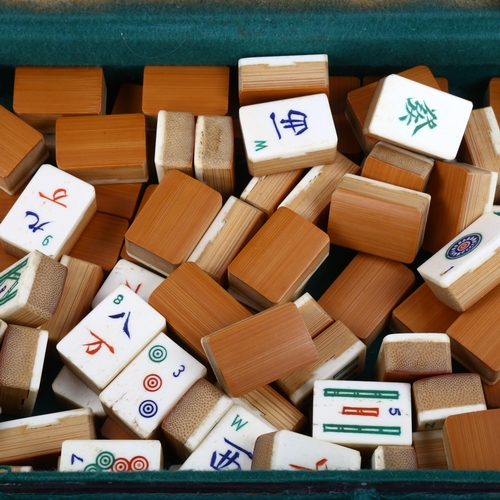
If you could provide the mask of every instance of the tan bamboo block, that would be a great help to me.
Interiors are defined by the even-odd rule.
[[[24,67],[20,66],[16,68],[14,82],[13,108],[16,114],[36,129],[44,133],[54,133],[56,119],[62,116],[91,115],[105,114],[106,110],[106,86],[102,68],[96,67]]]
[[[58,168],[92,184],[109,184],[146,182],[149,176],[147,167],[145,121],[143,114],[118,114],[114,115],[77,117],[62,117],[56,121],[56,159]]]
[[[127,220],[122,218],[102,213],[96,212],[84,231],[71,250],[68,255],[71,257],[86,261],[100,266],[105,273],[111,270],[118,260],[124,237],[129,225]]]
[[[415,277],[412,271],[402,264],[386,259],[363,253],[358,253],[339,276],[318,300],[319,305],[333,318],[342,322],[359,338],[369,346],[387,324],[392,310],[406,297],[413,287],[415,281]]]
[[[195,131],[194,154],[194,174],[197,179],[220,193],[225,201],[234,194],[235,180],[234,151],[234,137],[232,116],[208,116],[197,116]]]
[[[238,86],[240,106],[320,93],[329,94],[328,57],[325,53],[312,55],[292,55],[243,58],[238,60]]]
[[[306,170],[300,169],[281,173],[252,178],[239,197],[244,201],[254,206],[262,211],[269,217],[274,213],[278,206],[300,180]]]
[[[88,408],[72,410],[18,419],[0,423],[0,462],[18,465],[27,463],[32,464],[39,462],[46,468],[55,465],[60,454],[62,442],[68,439],[96,439],[92,411]]]
[[[100,429],[99,432],[102,437],[106,439],[119,440],[132,439],[136,439],[135,437],[128,433],[114,421],[111,417],[107,417]]]
[[[345,112],[348,120],[351,125],[356,136],[364,153],[368,154],[373,147],[377,140],[364,135],[363,129],[370,105],[380,78],[376,76],[376,80],[369,84],[365,84],[360,88],[349,92],[347,99]],[[421,65],[411,68],[400,73],[398,75],[434,88],[440,90],[439,86],[429,68]]]
[[[298,309],[313,339],[320,333],[330,326],[334,321],[318,303],[310,294],[306,292],[297,299],[294,302]]]
[[[267,384],[317,360],[318,354],[305,324],[296,306],[290,302],[267,310],[202,338],[202,345],[219,382],[227,394],[238,397],[252,390]]]
[[[227,267],[240,251],[263,225],[266,218],[264,213],[255,207],[231,195],[187,260],[195,263],[224,288],[227,284]]]
[[[467,310],[461,314],[453,324],[446,331],[450,338],[453,357],[471,371],[478,373],[486,384],[492,385],[500,380],[500,318],[498,314],[500,307],[500,285],[491,291]]]
[[[495,408],[500,408],[500,383],[498,382],[493,385],[489,385],[483,382],[483,389],[487,406],[488,409]]]
[[[179,170],[189,176],[194,177],[193,161],[195,146],[195,116],[191,113],[160,110],[158,113],[155,146],[155,153],[154,160],[158,181],[159,183],[167,171],[173,169]]]
[[[0,244],[0,269],[4,270],[11,266],[19,260],[18,257],[16,257],[7,253]]]
[[[498,439],[498,430],[500,423],[500,409],[494,409],[451,416],[447,418],[443,427],[443,439],[447,461],[449,469],[456,470],[500,470],[500,443]]]
[[[346,173],[357,175],[361,172],[361,168],[339,152],[337,153],[333,163],[311,168],[295,187],[281,203],[279,207],[287,207],[311,222],[321,228],[326,228],[330,203],[332,194],[338,184]]]
[[[441,77],[436,77],[435,79],[438,84],[439,87],[441,91],[448,92],[449,90],[449,84],[448,79]]]
[[[362,86],[367,86],[371,84],[376,83],[383,78],[383,76],[377,75],[367,75],[362,77]]]
[[[489,82],[485,98],[485,104],[492,107],[495,114],[497,120],[500,120],[500,77],[493,77]]]
[[[353,379],[364,370],[366,355],[366,347],[341,321],[335,321],[334,323],[314,338],[313,341],[318,353],[318,360],[296,371],[285,377],[278,379],[275,383],[282,393],[286,395],[294,405],[300,408],[312,394],[315,380],[338,379]]]
[[[286,207],[282,207],[277,210],[231,263],[228,267],[229,286],[254,302],[263,309],[297,298],[310,277],[329,254],[329,242],[326,234],[311,223]]]
[[[426,192],[431,196],[432,202],[430,207],[424,240],[422,248],[430,252],[435,253],[450,241],[485,212],[491,211],[497,180],[497,174],[470,165],[436,161],[430,176]]]
[[[186,346],[191,353],[206,361],[206,356],[200,342],[203,337],[238,322],[251,316],[247,309],[239,303],[224,289],[194,263],[188,262],[178,267],[175,271],[154,290],[150,296],[148,303],[166,319],[169,331],[175,334],[182,345]]]
[[[26,183],[17,191],[12,195],[7,194],[4,190],[0,190],[0,222],[4,218],[17,200],[20,196],[25,187],[26,187],[27,183]]]
[[[356,250],[405,263],[412,263],[422,245],[431,198],[428,194],[370,179],[349,174],[345,174],[338,184],[331,197],[328,225],[328,232],[331,243]]]
[[[31,176],[35,171],[48,157],[48,151],[42,134],[2,106],[0,106],[0,156],[1,160],[0,167],[0,189],[11,195],[15,193]]]
[[[415,450],[413,446],[403,445],[389,445],[385,446],[378,446],[375,450],[371,458],[371,468],[377,470],[414,470],[418,468],[417,457]]]
[[[111,114],[123,114],[142,113],[142,84],[125,83],[121,84],[112,109]]]
[[[124,218],[130,221],[133,217],[137,207],[143,184],[139,183],[121,183],[117,184],[105,184],[95,186],[96,195],[97,211],[99,212]]]
[[[401,382],[413,382],[421,378],[452,373],[452,363],[450,341],[446,334],[438,333],[401,333],[386,335],[382,342],[375,365],[375,376],[378,381]]]
[[[41,327],[49,332],[49,349],[53,353],[56,344],[84,318],[90,311],[92,301],[103,281],[103,273],[102,268],[98,265],[65,255],[61,258],[60,263],[67,268],[67,273],[60,301],[51,319],[44,323]]]
[[[433,159],[427,157],[381,141],[375,144],[373,148],[364,160],[361,176],[377,180],[402,187],[419,191],[425,191],[434,163]]]
[[[182,263],[186,261],[213,220],[222,207],[222,197],[218,192],[198,181],[176,170],[171,170],[166,173],[162,181],[143,208],[137,215],[125,236],[126,252],[140,262],[162,274],[167,275],[171,273]]]
[[[415,381],[412,386],[413,401],[415,406],[416,418],[416,429],[420,431],[441,429],[446,418],[451,415],[486,410],[486,405],[480,377],[475,373],[454,373],[424,378]]]
[[[459,316],[460,312],[453,310],[438,299],[425,282],[407,298],[393,310],[389,326],[392,331],[401,333],[412,332],[437,332],[444,333],[453,323]]]
[[[143,94],[142,109],[146,119],[147,127],[152,129],[156,127],[157,115],[160,110],[187,112],[192,113],[196,116],[205,115],[225,115],[228,110],[229,78],[229,67],[223,66],[145,66],[143,77]]]
[[[0,354],[0,405],[2,409],[2,414],[12,415],[20,417],[28,416],[32,414],[40,386],[48,338],[48,331],[14,325],[9,325],[5,333]]]
[[[418,469],[448,469],[444,447],[442,429],[437,430],[415,432],[412,434],[413,440],[413,446],[415,450],[417,458]]]

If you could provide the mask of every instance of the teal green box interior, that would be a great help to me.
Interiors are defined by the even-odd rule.
[[[71,66],[103,66],[108,88],[108,107],[112,104],[120,82],[141,82],[144,65],[226,65],[232,68],[233,83],[239,58],[253,56],[320,53],[328,54],[330,74],[350,76],[381,75],[399,71],[421,64],[429,66],[435,76],[448,78],[450,92],[473,101],[475,107],[482,107],[489,79],[500,75],[500,8],[497,1],[448,0],[444,2],[340,0],[299,1],[261,0],[216,0],[211,2],[199,0],[156,0],[113,2],[87,0],[76,5],[62,0],[37,2],[6,0],[0,6],[0,103],[11,110],[14,69],[18,65]],[[212,472],[87,473],[75,474],[53,472],[9,473],[0,475],[0,498],[31,498],[35,492],[39,498],[86,497],[94,493],[101,498],[155,498],[166,495],[170,498],[188,498],[202,494],[231,499],[257,495],[261,498],[422,498],[482,498],[500,496],[500,472],[482,471],[361,471],[283,472]],[[317,299],[354,255],[336,247],[311,280],[307,290]],[[43,382],[45,386],[35,409],[35,414],[62,409],[50,393],[50,384],[59,367],[45,368]],[[370,348],[364,378],[370,378],[381,337]],[[412,270],[427,257],[419,254]]]

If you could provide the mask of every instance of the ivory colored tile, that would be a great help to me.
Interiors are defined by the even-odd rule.
[[[198,181],[176,170],[167,171],[163,179],[135,219],[125,236],[125,244],[127,253],[152,269],[165,275],[172,273],[180,264],[186,261],[203,235],[210,225],[222,206],[222,197],[218,192]]]
[[[142,85],[131,83],[125,83],[120,85],[111,113],[114,114],[123,114],[142,113]]]
[[[120,285],[109,295],[64,337],[56,346],[63,362],[93,390],[97,393],[104,389],[130,362],[149,342],[166,328],[165,319],[130,289],[125,285]]]
[[[480,377],[475,373],[452,373],[419,379],[413,383],[412,389],[417,421],[416,429],[420,431],[441,429],[446,418],[451,415],[486,410],[486,405]]]
[[[425,281],[421,286],[416,289],[413,293],[394,309],[393,309],[390,322],[390,327],[392,331],[402,333],[412,332],[416,333],[423,332],[445,332],[458,317],[461,314],[447,306],[436,297]]]
[[[461,142],[472,110],[472,102],[397,75],[390,75],[378,82],[376,90],[370,105],[363,129],[364,134],[437,159],[452,160],[456,157]]]
[[[443,440],[449,469],[458,470],[500,470],[500,448],[498,438],[498,427],[500,423],[500,409],[494,409],[451,416],[447,418],[443,427]]]
[[[33,250],[37,250],[57,260],[64,254],[68,253],[85,228],[96,211],[95,192],[93,186],[51,165],[42,165],[28,184],[3,220],[0,229],[0,238],[3,248],[9,253],[19,258]]]
[[[266,218],[262,211],[237,198],[230,196],[190,256],[188,260],[195,263],[218,283],[223,286],[227,286],[227,267],[240,251],[263,225]]]
[[[204,366],[165,335],[161,333],[152,340],[98,396],[107,414],[128,432],[141,439],[150,439],[159,428],[163,420],[185,393],[197,380],[206,376],[207,370]]]
[[[54,133],[56,119],[61,116],[90,115],[104,114],[106,110],[106,87],[103,70],[99,67],[40,67],[18,66],[15,70],[13,104],[13,108],[17,115],[36,129],[44,133]]]
[[[387,324],[392,311],[410,292],[415,282],[415,277],[412,271],[401,263],[359,252],[339,276],[318,300],[319,305],[333,318],[342,322],[359,338],[367,345],[371,344]],[[364,310],[364,314],[359,313]]]
[[[250,470],[254,447],[256,439],[262,434],[272,432],[276,430],[273,426],[257,417],[238,405],[233,405],[225,415],[190,456],[181,466],[179,470]]]
[[[376,362],[375,369],[376,379],[380,381],[403,382],[413,382],[421,378],[437,375],[448,374],[452,372],[452,363],[450,341],[448,335],[441,333],[401,333],[387,335],[383,338]]]
[[[421,431],[413,433],[413,444],[417,457],[418,469],[448,469],[444,447],[442,430]]]
[[[310,222],[286,207],[279,208],[228,266],[228,278],[230,287],[250,299],[263,309],[298,298],[308,280],[328,255],[330,247],[328,236]]]
[[[328,56],[324,54],[312,54],[310,55],[293,55],[256,57],[242,58],[238,60],[238,86],[240,106],[321,93],[329,94]]]
[[[378,470],[404,470],[413,470],[418,468],[417,459],[415,449],[411,446],[380,446],[375,449],[371,459],[371,468]]]
[[[61,297],[67,273],[66,267],[49,257],[35,250],[3,271],[0,275],[0,318],[10,324],[31,327],[38,327],[51,318],[55,312]]]
[[[334,321],[318,303],[307,291],[297,299],[294,302],[298,309],[313,339],[320,333],[330,326]]]
[[[135,213],[143,184],[139,183],[122,183],[120,184],[103,184],[95,186],[97,207],[97,211],[103,213],[120,217],[131,220]]]
[[[337,143],[337,136],[327,97],[324,93],[240,107],[239,115],[245,148],[249,175],[258,176],[278,173],[290,170],[306,168],[333,162],[336,153]]]
[[[449,307],[457,311],[465,311],[483,297],[500,283],[500,271],[498,264],[497,250],[500,246],[500,218],[491,211],[481,216],[422,264],[417,269],[437,298]]]
[[[251,470],[359,470],[361,466],[361,456],[359,451],[300,434],[285,430],[261,435],[256,439]]]
[[[345,174],[332,192],[328,222],[328,232],[331,243],[363,252],[409,264],[413,262],[422,245],[423,241],[431,197],[427,194],[374,180],[349,174]]]
[[[0,354],[0,405],[3,414],[25,417],[31,416],[39,392],[48,338],[48,331],[14,325],[9,325],[5,333]]]
[[[167,442],[182,460],[186,460],[208,434],[211,430],[233,405],[232,400],[216,387],[203,378],[195,382],[175,405],[162,422],[161,429],[166,438]]]
[[[195,118],[193,114],[188,112],[180,112],[160,110],[158,113],[156,134],[155,153],[155,166],[159,183],[167,171],[173,169],[179,170],[189,176],[194,177],[193,163],[195,140]]]
[[[296,306],[290,302],[267,310],[206,336],[202,340],[202,345],[219,382],[227,394],[237,397],[289,374],[317,360],[318,354],[305,324]]]
[[[141,114],[112,115],[75,117],[75,116],[59,118],[56,123],[56,158],[57,164],[60,169],[92,184],[140,183],[148,181],[148,173],[146,153],[145,117]]]
[[[373,452],[379,445],[412,445],[411,384],[390,382],[342,381],[318,380],[314,385],[313,418],[313,437],[364,451]]]
[[[58,471],[73,472],[79,471],[94,472],[157,471],[163,469],[163,451],[160,441],[156,440],[70,440],[62,442],[61,455]]]
[[[49,154],[42,134],[2,106],[0,106],[0,156],[2,160],[0,171],[0,189],[11,195],[15,193],[31,176],[42,163],[47,159]]]

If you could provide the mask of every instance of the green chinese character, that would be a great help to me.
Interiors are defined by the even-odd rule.
[[[412,98],[407,98],[406,103],[406,115],[399,117],[399,121],[406,121],[406,125],[414,124],[416,125],[413,131],[412,136],[416,134],[420,129],[428,125],[430,129],[434,129],[437,125],[436,123],[437,117],[435,113],[435,109],[430,109],[425,102],[421,103],[417,100],[412,102]]]

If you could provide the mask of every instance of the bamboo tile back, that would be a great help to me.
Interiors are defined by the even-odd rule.
[[[298,308],[307,327],[313,339],[320,333],[331,325],[334,321],[309,293],[305,293],[294,302]]]
[[[95,185],[97,207],[97,211],[131,220],[135,213],[143,184],[139,183],[122,183],[118,184]]]
[[[121,114],[142,113],[142,85],[130,83],[123,83],[120,87],[111,112],[113,114]]]
[[[500,121],[500,77],[495,77],[490,80],[487,90],[485,100],[485,104],[492,107],[494,111],[497,121]]]
[[[442,430],[440,429],[433,431],[421,431],[413,433],[413,444],[417,457],[418,469],[448,469],[445,451],[444,448]]]

